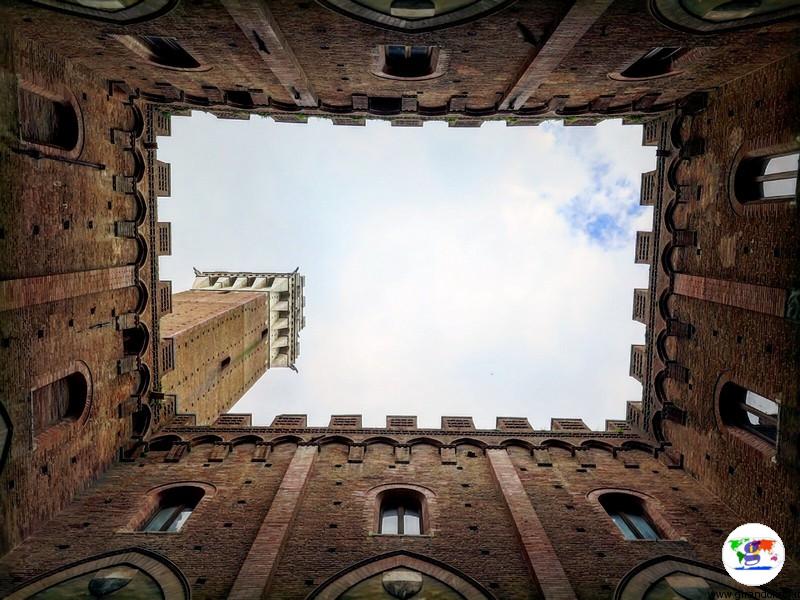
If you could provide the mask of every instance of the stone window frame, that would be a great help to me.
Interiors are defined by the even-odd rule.
[[[736,179],[740,168],[743,162],[752,159],[765,159],[792,153],[800,151],[800,144],[791,139],[791,132],[787,131],[782,137],[786,140],[776,143],[774,139],[761,137],[746,141],[739,148],[733,158],[727,178],[727,195],[733,210],[738,216],[755,216],[774,217],[778,213],[794,213],[797,208],[797,192],[794,200],[777,200],[765,199],[748,201],[739,198],[736,191]]]
[[[617,488],[606,487],[594,489],[587,493],[586,497],[593,509],[602,515],[603,519],[607,520],[612,528],[614,536],[627,543],[654,543],[674,541],[686,541],[685,537],[664,517],[664,508],[660,501],[652,496],[631,488]],[[626,539],[621,530],[613,522],[605,508],[600,502],[600,498],[609,494],[625,495],[635,497],[641,503],[643,511],[649,520],[653,524],[660,535],[658,539]]]
[[[78,5],[74,3],[67,3],[61,0],[28,0],[29,3],[62,13],[74,15],[94,20],[123,24],[131,24],[157,18],[164,15],[174,9],[178,4],[180,0],[142,0],[133,6],[115,11],[107,11]]]
[[[368,490],[364,495],[364,517],[367,524],[368,537],[378,536],[388,538],[428,538],[435,537],[439,530],[435,526],[438,522],[438,507],[435,492],[429,488],[415,484],[398,482],[379,485]],[[410,492],[419,498],[421,510],[421,534],[385,534],[380,532],[381,508],[383,498],[389,494]]]
[[[750,390],[761,395],[758,391],[746,385],[734,377],[730,371],[726,371],[718,377],[714,390],[714,412],[718,430],[723,434],[740,442],[747,447],[753,449],[768,459],[775,460],[778,454],[780,443],[780,415],[783,403],[765,395],[763,396],[778,404],[779,408],[776,443],[772,444],[746,429],[727,422],[723,417],[720,405],[723,388],[729,383],[736,385],[746,390]]]
[[[83,150],[85,137],[84,132],[85,128],[82,110],[75,94],[65,85],[59,84],[44,86],[22,77],[18,79],[18,89],[35,94],[54,102],[69,105],[75,114],[78,130],[76,143],[70,150],[58,146],[33,142],[23,138],[20,129],[19,142],[23,150],[29,150],[46,156],[69,160],[75,160],[79,158]],[[16,99],[19,103],[19,92]]]
[[[49,450],[63,442],[65,437],[84,426],[93,410],[93,379],[88,365],[84,361],[77,360],[58,370],[49,372],[36,378],[28,390],[28,407],[31,412],[29,421],[30,445],[31,450]],[[66,377],[75,373],[80,373],[86,381],[86,393],[81,414],[74,419],[64,420],[55,424],[37,435],[34,431],[33,406],[33,395],[35,391]]]
[[[723,31],[732,31],[752,27],[761,26],[787,19],[800,15],[800,7],[796,7],[739,20],[716,22],[708,21],[691,14],[676,0],[649,0],[648,8],[655,19],[671,29],[698,34],[713,34]]]
[[[684,74],[685,70],[679,67],[673,68],[664,73],[648,76],[638,77],[634,77],[623,75],[624,72],[644,58],[651,52],[658,49],[662,49],[667,47],[653,47],[650,51],[637,55],[637,57],[628,61],[617,70],[608,74],[608,78],[616,81],[633,83],[638,82],[655,80]],[[678,59],[683,54],[687,53],[689,49],[685,47],[676,47],[682,53],[678,55]]]
[[[217,491],[217,487],[211,483],[195,480],[186,480],[167,483],[152,488],[143,494],[144,500],[125,526],[117,530],[116,533],[143,535],[179,535],[187,530],[191,517],[179,531],[146,531],[142,529],[152,517],[160,505],[161,498],[166,492],[180,488],[199,488],[203,490],[203,494],[192,511],[192,518],[208,499],[214,497]]]
[[[408,552],[398,551],[368,559],[350,566],[329,578],[307,596],[307,600],[335,600],[350,588],[375,575],[398,568],[407,568],[429,576],[444,583],[460,594],[467,600],[494,600],[495,596],[467,576],[436,560]]]
[[[431,50],[431,59],[432,69],[431,73],[417,77],[404,77],[390,74],[386,72],[386,48],[390,46],[421,46],[425,44],[413,44],[401,43],[393,44],[387,43],[376,46],[372,51],[371,74],[380,78],[401,81],[424,81],[438,78],[444,75],[449,68],[450,58],[450,52],[434,45],[428,46]]]
[[[25,584],[9,595],[6,600],[24,600],[53,586],[88,573],[122,564],[132,566],[141,570],[151,577],[161,588],[165,598],[177,600],[188,600],[190,596],[190,589],[188,581],[178,567],[167,558],[155,552],[140,548],[126,548],[87,558],[50,571],[36,578],[32,582]]]

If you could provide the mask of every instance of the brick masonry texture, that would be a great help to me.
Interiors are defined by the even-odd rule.
[[[142,293],[137,287],[137,246],[135,240],[114,235],[114,221],[134,218],[136,210],[134,197],[113,191],[114,174],[132,172],[131,153],[110,142],[110,128],[133,129],[135,119],[131,107],[107,96],[103,80],[3,28],[0,32],[0,84],[2,136],[0,140],[0,286],[3,292],[0,308],[0,398],[14,428],[8,460],[0,475],[0,553],[10,549],[68,503],[74,495],[103,473],[132,434],[129,420],[119,418],[119,408],[142,384],[138,372],[119,373],[117,363],[124,356],[123,332],[116,327],[117,316],[134,313],[142,302]],[[104,169],[46,158],[35,158],[22,152],[17,105],[19,80],[50,91],[70,90],[82,107],[83,143],[81,158],[88,163],[103,163]],[[74,368],[82,364],[91,379],[86,414],[76,422],[64,423],[45,440],[33,437],[32,392]]]
[[[266,298],[264,293],[250,292],[221,293],[190,290],[172,296],[172,312],[161,319],[161,338],[173,338],[175,355],[175,368],[162,376],[161,384],[163,392],[177,395],[177,410],[181,413],[195,414],[199,425],[212,423],[218,415],[227,412],[266,370],[266,346],[262,340],[262,332],[266,326]],[[223,366],[225,359],[231,360]]]
[[[421,113],[447,113],[452,98],[466,97],[466,111],[476,117],[494,113],[497,105],[568,12],[570,2],[516,2],[507,9],[463,25],[420,34],[386,31],[341,15],[313,1],[301,3],[277,0],[268,3],[271,12],[324,109],[336,114],[353,111],[352,95],[364,94],[377,98],[417,97]],[[23,35],[41,40],[55,51],[107,76],[159,98],[172,89],[190,100],[235,112],[241,110],[222,101],[224,91],[253,91],[277,102],[276,107],[293,106],[293,99],[244,33],[261,27],[259,20],[241,22],[242,30],[220,1],[181,2],[174,10],[157,19],[123,26],[55,13],[18,0],[11,0],[4,9],[4,19]],[[519,116],[551,102],[553,98],[566,98],[566,115],[584,112],[600,98],[618,114],[632,111],[631,103],[656,93],[658,105],[670,104],[702,86],[710,88],[766,65],[796,50],[797,23],[787,20],[765,27],[702,35],[678,32],[659,23],[636,0],[620,0],[612,2],[529,98]],[[402,81],[373,76],[376,49],[383,44],[435,45],[450,53],[449,66],[442,77],[421,81]],[[655,46],[683,46],[703,50],[702,60],[689,60],[681,67],[686,75],[638,81],[614,81],[607,74],[620,71]],[[113,37],[118,34],[173,35],[202,66],[198,71],[165,70],[147,62]],[[580,28],[560,35],[580,33]],[[304,107],[304,111],[315,113],[317,109]]]
[[[800,122],[797,109],[799,64],[796,55],[734,82],[709,95],[706,109],[693,116],[679,112],[663,122],[661,170],[664,174],[656,210],[656,225],[661,231],[651,269],[651,301],[647,351],[652,369],[646,374],[645,408],[658,421],[649,430],[673,446],[674,455],[693,476],[720,496],[744,520],[764,522],[781,534],[790,554],[797,556],[800,546],[798,479],[798,347],[799,323],[787,317],[787,298],[800,284],[800,246],[796,202],[745,204],[737,199],[733,184],[737,165],[743,157],[796,150]],[[730,381],[780,403],[780,430],[777,450],[723,421],[719,407],[721,386]],[[669,230],[696,231],[696,245],[674,248]],[[670,317],[691,326],[690,336],[667,335],[663,309]],[[659,382],[659,372],[669,362],[687,370],[685,382],[671,377]],[[690,140],[702,140],[704,152],[687,159],[675,142],[687,147]],[[691,201],[675,202],[677,186],[700,190]],[[660,411],[668,403],[686,417],[666,419]]]
[[[402,550],[437,560],[474,579],[499,599],[570,597],[560,590],[547,594],[527,564],[520,539],[533,535],[529,528],[518,531],[503,490],[534,510],[555,553],[547,560],[565,572],[577,598],[611,598],[616,584],[634,564],[665,554],[716,565],[724,536],[739,523],[738,517],[683,470],[667,468],[658,453],[632,434],[593,432],[528,432],[474,431],[467,437],[436,430],[331,430],[324,428],[286,430],[245,426],[241,427],[184,427],[165,430],[160,436],[177,436],[192,447],[177,463],[165,462],[167,450],[149,450],[134,461],[115,465],[41,532],[0,560],[0,594],[49,569],[102,551],[138,546],[170,556],[190,581],[195,599],[228,597],[238,576],[242,581],[242,597],[259,597],[245,592],[248,584],[267,585],[265,598],[303,598],[335,574],[363,560]],[[136,533],[148,491],[172,482],[200,482],[216,489],[206,496],[180,533]],[[625,540],[590,493],[600,489],[630,490],[646,495],[657,504],[659,518],[668,525],[669,539],[654,542]],[[430,492],[424,536],[377,535],[374,489],[390,485],[419,487]],[[788,562],[775,589],[792,589],[800,580],[795,564]],[[493,475],[490,455],[517,484],[509,486]],[[219,443],[231,443],[221,462],[208,461]],[[348,463],[350,447],[366,447],[362,462]],[[265,462],[256,462],[258,443],[271,447]],[[397,452],[403,447],[410,449],[408,464],[397,462]],[[455,447],[454,462],[443,464],[443,449]],[[292,523],[286,531],[277,525]]]
[[[683,560],[708,573],[720,573],[720,546],[730,530],[745,521],[762,521],[782,534],[790,556],[783,571],[765,590],[782,598],[800,588],[798,346],[800,330],[791,302],[800,284],[797,202],[746,204],[733,190],[737,164],[746,157],[798,150],[800,19],[782,18],[704,33],[670,25],[635,0],[510,3],[498,12],[442,29],[413,34],[380,28],[338,13],[315,1],[274,0],[260,6],[234,0],[181,0],[157,16],[126,24],[83,18],[24,0],[7,0],[0,8],[0,401],[12,428],[8,454],[0,456],[0,596],[102,553],[142,548],[163,569],[169,560],[195,598],[308,599],[335,580],[351,584],[371,563],[428,565],[436,577],[467,581],[481,596],[500,599],[609,599],[624,593],[627,577],[649,560]],[[642,202],[654,210],[653,231],[642,234],[651,274],[635,314],[647,327],[646,343],[632,352],[643,388],[642,403],[630,403],[626,427],[610,421],[605,432],[592,432],[578,419],[553,418],[550,431],[534,431],[523,418],[501,417],[496,430],[477,430],[469,416],[444,416],[440,430],[418,430],[414,416],[393,416],[382,429],[363,429],[360,415],[334,415],[328,428],[308,427],[305,415],[277,416],[273,427],[252,426],[250,417],[220,418],[264,372],[264,295],[190,292],[170,296],[158,273],[158,198],[170,193],[169,166],[157,160],[158,137],[170,132],[169,113],[186,114],[188,108],[207,110],[225,119],[268,113],[280,122],[303,123],[311,115],[331,116],[336,124],[363,124],[366,116],[394,119],[400,125],[445,118],[451,126],[474,126],[499,117],[511,125],[529,125],[554,116],[573,126],[613,116],[644,123],[644,144],[657,147],[657,168],[646,175]],[[728,380],[772,399],[782,407],[776,448],[721,419],[717,393]],[[445,60],[441,76],[419,81],[379,77],[380,47],[387,44],[436,46]],[[160,490],[175,483],[200,485],[206,493],[180,533],[142,533]],[[43,388],[73,372],[84,375],[88,393],[82,409],[42,432],[34,430]],[[642,501],[663,539],[626,541],[597,499],[607,490],[634,494]],[[422,536],[378,534],[379,496],[396,487],[424,497]],[[132,50],[136,35],[174,37],[199,64],[197,69],[166,69]],[[684,47],[668,76],[626,81],[618,73],[654,47]],[[75,114],[75,148],[34,143],[32,134],[54,129],[48,110]],[[162,340],[172,342],[174,369],[161,361]]]

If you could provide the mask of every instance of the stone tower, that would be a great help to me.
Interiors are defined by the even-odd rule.
[[[175,396],[177,413],[194,414],[197,424],[210,424],[230,409],[267,369],[274,367],[293,368],[299,353],[298,335],[304,324],[304,277],[296,273],[202,272],[195,270],[195,279],[191,290],[172,295],[172,312],[161,318],[162,363],[165,367],[162,383],[162,393]]]

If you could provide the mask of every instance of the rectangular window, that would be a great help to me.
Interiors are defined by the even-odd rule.
[[[175,510],[175,507],[167,507],[158,511],[154,516],[147,524],[143,531],[161,531],[162,529],[172,517]]]
[[[435,71],[435,52],[433,46],[420,46],[386,45],[384,49],[384,64],[383,73],[392,77],[413,79],[429,76]]]
[[[390,509],[385,509],[382,513],[381,533],[386,534],[398,534],[398,511],[395,507]]]
[[[408,508],[404,511],[403,522],[403,533],[406,535],[420,535],[420,516],[418,512],[412,509]]]

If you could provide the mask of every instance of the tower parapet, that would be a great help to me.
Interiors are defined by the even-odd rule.
[[[304,277],[297,272],[263,273],[222,271],[216,272],[203,272],[196,270],[192,288],[171,296],[171,311],[163,316],[160,323],[163,347],[173,349],[165,363],[161,387],[163,392],[175,395],[177,402],[177,414],[195,414],[197,425],[210,425],[231,409],[269,368],[284,367],[296,370],[295,363],[299,355],[299,332],[304,326]]]
[[[267,368],[278,367],[295,368],[294,364],[300,353],[299,332],[306,326],[304,313],[305,299],[304,293],[305,277],[298,273],[299,268],[292,272],[238,272],[226,271],[202,272],[195,269],[195,279],[192,285],[192,290],[231,292],[260,292],[266,294],[268,315],[265,331],[269,346]]]

